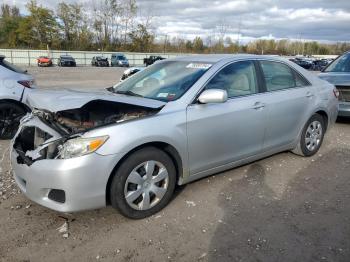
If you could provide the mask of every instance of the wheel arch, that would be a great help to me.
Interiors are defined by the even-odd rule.
[[[326,128],[325,132],[327,131],[329,124],[329,117],[327,112],[325,111],[327,110],[321,109],[317,110],[314,114],[317,114],[321,115],[324,121],[325,125],[325,130]]]
[[[178,151],[175,147],[170,144],[164,142],[156,141],[154,142],[150,142],[142,144],[134,148],[128,152],[121,158],[113,169],[110,175],[109,176],[106,187],[106,204],[110,204],[110,189],[112,181],[117,169],[118,169],[125,159],[127,159],[130,155],[139,150],[148,147],[154,147],[161,150],[167,154],[172,160],[175,166],[177,178],[176,176],[176,182],[178,183],[180,178],[183,176],[183,163],[180,155]]]
[[[19,101],[12,99],[1,99],[0,102],[0,104],[5,103],[15,104],[16,105],[24,109],[25,111],[30,112],[31,110],[27,105]]]

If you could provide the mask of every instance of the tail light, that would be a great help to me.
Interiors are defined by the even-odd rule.
[[[340,94],[339,91],[339,89],[338,91],[335,87],[333,90],[334,96],[338,99]]]
[[[18,81],[18,83],[27,88],[32,88],[33,84],[34,86],[34,81],[32,80],[20,80],[22,81]]]

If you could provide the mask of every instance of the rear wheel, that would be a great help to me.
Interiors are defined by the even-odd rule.
[[[120,211],[124,216],[135,219],[141,219],[152,215],[156,213],[166,206],[170,201],[174,191],[176,182],[176,169],[170,157],[164,152],[156,148],[148,147],[135,152],[126,159],[120,166],[116,172],[112,181],[110,191],[110,197],[112,206]]]
[[[16,133],[20,122],[20,119],[26,114],[26,110],[18,105],[11,103],[5,102],[7,103],[0,103],[0,139],[12,139]]]
[[[312,156],[317,153],[321,146],[323,141],[324,135],[326,130],[324,120],[322,116],[318,114],[314,114],[308,121],[305,125],[301,134],[298,145],[297,146],[293,151],[293,153],[304,156]]]

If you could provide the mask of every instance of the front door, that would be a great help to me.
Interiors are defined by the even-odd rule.
[[[227,91],[229,99],[226,103],[206,104],[195,103],[188,106],[187,113],[187,127],[190,169],[191,175],[213,168],[221,166],[257,154],[261,151],[263,143],[265,128],[265,122],[266,114],[264,105],[260,102],[259,97],[260,97],[255,64],[251,61],[234,62],[220,70],[208,83],[204,89],[223,89]]]

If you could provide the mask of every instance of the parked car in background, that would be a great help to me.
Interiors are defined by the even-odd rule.
[[[58,59],[58,63],[57,61],[58,66],[65,67],[65,66],[72,67],[76,67],[76,62],[74,58],[72,56],[68,55],[61,55]]]
[[[317,59],[313,61],[313,65],[312,70],[317,71],[322,71],[330,62],[330,60],[326,59]]]
[[[94,56],[92,59],[91,64],[92,66],[101,67],[109,67],[109,65],[108,58],[101,56]]]
[[[48,67],[53,65],[52,60],[50,57],[46,56],[42,56],[38,57],[37,61],[37,65],[40,67]]]
[[[339,116],[346,117],[350,117],[350,51],[349,51],[340,56],[325,68],[319,75],[320,78],[326,80],[331,83],[335,85],[339,93]]]
[[[166,59],[160,56],[151,56],[148,58],[144,58],[144,64],[146,67],[153,64],[157,61],[163,60]]]
[[[126,58],[124,54],[118,53],[120,54],[112,54],[111,57],[111,66],[116,67],[129,67],[129,62],[127,58]]]
[[[130,68],[124,71],[120,80],[120,81],[124,81],[125,80],[131,76],[137,73],[138,72],[142,71],[145,68],[137,67],[133,67],[131,68]]]
[[[0,139],[10,139],[14,136],[16,132],[21,118],[29,111],[29,107],[24,104],[26,100],[28,92],[35,87],[34,78],[30,75],[26,71],[19,68],[10,63],[5,60],[5,56],[0,56]]]
[[[307,70],[312,69],[313,65],[313,62],[311,60],[303,58],[295,57],[297,58],[293,58],[289,60],[291,61],[302,67]]]
[[[336,120],[338,105],[334,86],[289,61],[274,57],[247,55],[202,55],[171,59],[158,62],[113,87],[113,93],[87,93],[64,90],[58,91],[51,90],[31,93],[27,100],[34,112],[22,120],[20,130],[13,141],[12,160],[15,181],[26,196],[44,206],[62,212],[70,212],[103,207],[109,203],[127,217],[137,219],[149,216],[159,211],[168,204],[172,197],[175,187],[282,151],[290,150],[302,156],[312,156],[318,152],[326,132]]]

